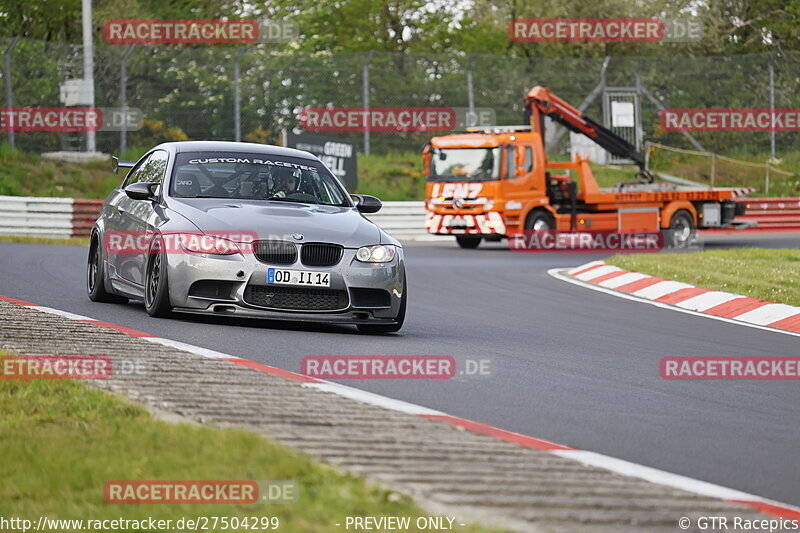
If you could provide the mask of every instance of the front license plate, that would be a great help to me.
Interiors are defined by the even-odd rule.
[[[325,272],[304,271],[269,268],[267,275],[267,284],[295,285],[323,287],[330,287],[330,274]]]
[[[454,219],[449,222],[448,226],[451,228],[456,229],[464,229],[468,227],[467,221],[463,219]]]

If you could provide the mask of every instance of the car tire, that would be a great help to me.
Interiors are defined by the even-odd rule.
[[[398,314],[395,319],[395,324],[358,324],[357,327],[360,333],[371,334],[377,334],[394,333],[400,330],[403,325],[406,313],[408,288],[406,286],[402,297]]]
[[[679,249],[688,247],[692,241],[695,234],[695,229],[693,219],[691,213],[686,210],[678,210],[673,215],[670,221],[668,240],[668,245],[673,248]]]
[[[533,210],[527,217],[525,221],[524,228],[525,231],[549,231],[555,229],[555,225],[551,216],[546,211],[538,210]]]
[[[104,262],[102,255],[102,248],[100,244],[100,239],[97,234],[93,234],[90,244],[87,265],[87,274],[86,278],[87,286],[87,293],[90,300],[95,302],[112,303],[126,303],[130,300],[125,297],[110,293],[106,290],[105,285]]]
[[[170,316],[172,311],[169,294],[168,272],[167,263],[163,242],[160,238],[155,238],[151,244],[149,251],[145,278],[144,297],[145,308],[150,316],[162,318]]]
[[[475,249],[480,245],[482,238],[469,235],[457,235],[456,240],[459,246],[460,247],[466,249]]]

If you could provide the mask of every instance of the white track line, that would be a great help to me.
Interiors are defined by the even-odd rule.
[[[66,318],[74,320],[85,321],[99,321],[95,319],[81,315],[61,310],[43,306],[35,305],[28,305],[24,307],[37,310],[46,313],[60,316]]]
[[[715,291],[701,294],[677,303],[675,305],[682,308],[700,312],[702,312],[727,302],[742,297],[739,295],[725,292]]]
[[[609,265],[605,265],[594,268],[586,272],[573,276],[577,279],[586,281],[597,278],[606,274],[623,270],[617,267]]]
[[[414,415],[443,415],[446,413],[418,405],[395,399],[362,390],[331,382],[325,382],[321,383],[304,383],[302,386],[336,394],[340,396],[364,403],[392,410]]]
[[[674,281],[662,281],[639,290],[633,293],[634,296],[653,300],[685,288],[693,288],[694,286],[685,283]]]
[[[231,355],[200,347],[182,342],[164,338],[156,337],[142,337],[142,339],[151,342],[185,351],[211,359],[241,359],[241,358]]]
[[[598,283],[598,285],[609,288],[614,288],[643,279],[650,276],[641,273],[635,272],[629,272],[619,276],[608,279],[604,281]]]
[[[634,477],[655,483],[695,493],[701,495],[726,500],[742,500],[768,502],[769,500],[758,496],[681,475],[670,473],[665,471],[597,453],[581,450],[556,450],[550,453],[602,468],[624,475]]]
[[[746,312],[737,316],[736,319],[760,325],[766,325],[797,315],[798,311],[797,307],[791,306],[784,304],[776,304],[772,303]]]

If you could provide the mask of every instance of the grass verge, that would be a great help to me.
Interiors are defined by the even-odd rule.
[[[155,418],[146,410],[119,397],[77,381],[63,380],[22,380],[0,379],[0,453],[4,472],[0,480],[0,516],[31,519],[35,525],[40,515],[55,519],[178,519],[182,517],[279,517],[279,531],[300,533],[338,531],[345,516],[412,516],[412,523],[424,513],[408,498],[381,488],[367,486],[364,481],[313,461],[306,456],[244,430],[214,428],[185,423],[173,424]],[[299,499],[292,504],[230,505],[134,505],[106,504],[103,493],[104,484],[111,480],[292,480],[299,486]],[[475,532],[487,530],[470,527],[466,531]]]
[[[48,161],[35,154],[25,153],[0,147],[0,195],[60,197],[103,199],[123,178],[111,172],[110,161],[79,164]],[[359,184],[356,192],[376,196],[385,201],[424,200],[425,179],[422,173],[421,154],[414,152],[395,152],[386,154],[358,155]],[[659,169],[702,182],[709,182],[703,162],[689,161],[686,156],[672,155],[662,156]],[[636,181],[637,170],[634,166],[590,164],[600,187],[609,187],[621,182]],[[723,185],[751,186],[761,189],[754,196],[764,195],[762,175],[754,170],[739,176],[743,171],[738,167],[725,174],[725,169],[721,161],[719,167],[720,177],[717,183]],[[775,175],[772,179],[771,196],[800,194],[800,181],[795,177],[788,178]],[[779,168],[796,172],[800,167],[800,154],[788,153]],[[125,158],[135,160],[145,152],[145,148],[135,147],[126,152]],[[566,155],[551,156],[550,161],[570,160]],[[730,174],[740,177],[728,184],[723,177]],[[752,160],[759,161],[758,156],[750,156]]]
[[[25,196],[70,197],[93,199],[103,199],[121,180],[121,176],[114,175],[111,171],[111,163],[103,161],[79,164],[43,160],[38,154],[30,154],[7,149],[0,151],[0,195]]]
[[[59,238],[51,237],[23,236],[0,235],[0,242],[22,243],[39,244],[73,245],[89,246],[89,239],[84,237]]]
[[[800,250],[794,249],[751,249],[722,250],[682,254],[650,254],[616,255],[605,262],[624,269],[644,273],[664,279],[681,281],[706,289],[724,291],[778,303],[800,306]]]
[[[426,181],[422,173],[422,162],[420,154],[408,152],[399,152],[387,154],[358,155],[358,193],[376,196],[384,201],[401,201],[420,200],[424,198]]]

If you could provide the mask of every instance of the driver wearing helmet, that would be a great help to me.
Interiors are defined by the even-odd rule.
[[[298,180],[294,169],[283,167],[275,167],[272,169],[273,189],[272,198],[283,198],[297,191],[298,184]]]

